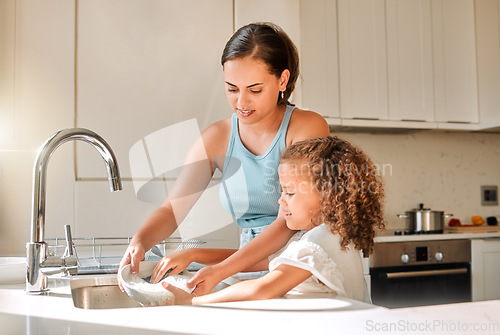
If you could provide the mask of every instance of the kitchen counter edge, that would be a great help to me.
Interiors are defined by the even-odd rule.
[[[375,243],[400,242],[425,241],[434,240],[468,239],[481,239],[496,238],[500,238],[500,232],[453,232],[444,230],[446,231],[442,234],[431,234],[409,235],[390,235],[376,236],[374,240]]]

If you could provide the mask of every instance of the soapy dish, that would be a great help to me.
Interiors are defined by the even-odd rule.
[[[160,282],[156,284],[151,284],[149,281],[153,270],[157,263],[156,261],[144,261],[139,264],[139,273],[134,275],[130,274],[130,265],[127,265],[120,270],[119,275],[126,293],[132,298],[144,306],[159,306],[172,305],[174,302],[174,295],[163,287]],[[188,271],[184,271],[177,275],[164,277],[162,280],[167,282],[190,293],[194,290],[186,286],[187,281],[194,276]]]

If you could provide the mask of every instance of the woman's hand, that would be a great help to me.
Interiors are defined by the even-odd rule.
[[[129,245],[119,265],[118,274],[122,268],[127,265],[130,264],[131,269],[131,273],[134,274],[138,273],[139,269],[139,264],[145,257],[145,250],[142,244],[138,244],[134,245]],[[124,291],[124,288],[118,275],[118,284],[121,290]]]
[[[174,296],[174,304],[177,305],[192,305],[192,301],[195,296],[194,294],[190,294],[179,288],[165,281],[164,280],[161,284],[164,288],[171,292]]]
[[[196,272],[193,278],[192,278],[186,283],[187,287],[191,288],[196,287],[193,292],[198,296],[204,295],[210,293],[220,281],[224,279],[219,277],[220,273],[217,271],[216,266],[208,266],[203,268],[202,268]]]
[[[192,261],[194,261],[193,257],[196,249],[186,249],[173,252],[162,258],[158,263],[153,270],[151,277],[151,283],[153,284],[158,283],[163,276],[167,271],[171,269],[170,275],[176,275],[187,268]]]

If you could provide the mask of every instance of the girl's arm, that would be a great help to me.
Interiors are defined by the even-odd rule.
[[[226,278],[236,273],[244,271],[258,271],[263,270],[263,266],[268,264],[268,257],[286,245],[286,244],[296,231],[289,230],[280,212],[277,219],[246,245],[230,256],[221,262],[213,266],[203,268],[197,272],[193,278],[186,284],[190,287],[196,286],[195,294],[202,295],[209,292],[220,282]]]
[[[191,262],[195,262],[209,266],[217,264],[223,261],[239,250],[235,249],[198,248],[197,248],[192,248],[173,252],[162,258],[154,268],[151,277],[151,283],[157,283],[163,276],[167,270],[171,269],[170,275],[176,275],[185,269]],[[266,258],[261,261],[242,271],[246,272],[253,271],[263,271],[268,269],[269,260]]]
[[[188,293],[166,282],[162,282],[163,286],[174,294],[175,298],[175,304],[189,304],[196,305],[225,302],[237,301],[260,300],[279,298],[311,276],[309,271],[285,264],[281,264],[274,270],[262,277],[257,279],[243,281],[216,292],[202,296],[197,296]]]

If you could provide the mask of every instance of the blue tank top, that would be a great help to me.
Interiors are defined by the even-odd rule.
[[[251,153],[243,144],[239,135],[237,114],[232,114],[232,128],[224,165],[219,193],[219,197],[222,205],[237,221],[238,225],[243,228],[254,228],[268,225],[276,219],[279,207],[278,203],[281,193],[278,175],[278,168],[281,154],[286,147],[286,135],[290,118],[295,106],[287,106],[279,129],[271,145],[263,155],[257,156]]]

